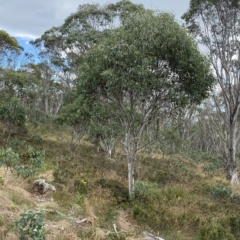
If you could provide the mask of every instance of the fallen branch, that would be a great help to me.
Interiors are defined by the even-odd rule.
[[[85,218],[81,220],[78,220],[75,222],[79,224],[80,223],[86,222],[88,220]]]
[[[122,233],[127,233],[127,232],[123,230],[117,231],[117,227],[116,224],[113,224],[114,232],[109,231],[108,230],[107,235],[110,234],[116,234],[118,238],[119,240],[120,238],[119,234]]]
[[[118,233],[116,228],[116,224],[113,224],[114,229],[116,234],[117,234],[118,240],[119,238],[119,233]]]

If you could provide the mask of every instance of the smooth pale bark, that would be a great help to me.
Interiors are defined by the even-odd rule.
[[[229,146],[229,160],[227,163],[226,169],[227,171],[227,178],[231,180],[231,183],[235,184],[239,184],[237,168],[236,157],[235,158],[236,152],[236,148],[237,140],[236,142],[237,136],[237,127],[236,116],[233,116],[234,120],[232,122],[230,117],[230,123]],[[237,107],[238,109],[240,108],[238,107]]]
[[[137,151],[138,141],[133,141],[131,134],[128,132],[127,131],[125,135],[125,139],[124,148],[127,156],[128,170],[128,178],[129,194],[129,198],[132,199],[134,198],[134,167],[136,159],[136,155]]]
[[[236,184],[238,183],[238,177],[236,159],[236,147],[239,140],[239,124],[237,120],[239,110],[240,80],[239,67],[240,69],[240,50],[239,46],[240,22],[240,9],[237,1],[225,1],[221,0],[213,1],[201,1],[191,0],[189,10],[183,16],[187,23],[189,29],[198,37],[199,41],[205,48],[207,54],[210,58],[218,84],[218,86],[216,90],[218,95],[220,90],[223,101],[222,105],[216,105],[216,109],[221,113],[221,120],[224,124],[224,128],[227,128],[226,148],[227,150],[223,154],[227,179]]]

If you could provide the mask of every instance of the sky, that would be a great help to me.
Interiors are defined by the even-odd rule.
[[[89,3],[96,3],[102,5],[109,3],[115,3],[120,0],[91,0],[93,1],[85,0],[16,0],[0,0],[0,29],[4,30],[12,36],[17,37],[18,41],[24,42],[24,40],[34,39],[41,36],[45,31],[55,26],[60,26],[68,16],[76,11],[79,5]],[[170,12],[175,14],[177,20],[181,21],[181,15],[186,12],[189,6],[189,0],[132,0],[133,3],[143,4],[145,8],[155,10],[161,10]]]

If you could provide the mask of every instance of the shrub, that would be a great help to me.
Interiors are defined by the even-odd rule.
[[[218,223],[219,224],[209,225],[204,225],[199,228],[198,234],[199,240],[215,240],[219,239],[230,240],[235,240],[235,237],[231,234],[229,229],[225,227]]]
[[[1,186],[4,182],[4,178],[0,176],[0,184]]]
[[[203,172],[204,172],[208,175],[212,175],[217,168],[218,167],[213,164],[215,163],[209,163],[203,166]]]
[[[45,151],[41,150],[39,151],[35,151],[33,147],[28,147],[28,151],[22,154],[19,154],[15,152],[10,148],[0,151],[0,165],[16,170],[18,176],[25,178],[32,176],[36,174],[38,170],[42,168],[45,158]]]
[[[75,197],[75,203],[81,206],[82,204],[83,206],[84,200],[84,195],[79,192],[78,191]]]
[[[229,223],[231,231],[231,233],[237,238],[235,239],[240,239],[240,220],[239,216],[233,216],[229,218]]]
[[[239,204],[240,202],[240,195],[238,193],[234,193],[231,197],[231,202],[234,202]]]
[[[70,181],[67,179],[74,179],[76,174],[75,175],[75,170],[78,168],[74,169],[70,166],[68,168],[64,167],[67,166],[67,161],[65,161],[60,163],[60,167],[59,167],[55,170],[53,174],[54,178],[54,182],[56,182],[62,184],[66,184]]]
[[[8,149],[0,151],[0,165],[3,166],[4,166],[8,168],[14,168],[15,165],[19,163],[19,154],[14,152],[12,149],[13,148],[8,148]]]
[[[128,201],[128,195],[129,197],[128,190],[122,183],[121,183],[115,180],[107,179],[101,179],[96,183],[99,185],[103,188],[108,188],[112,193],[114,198],[116,198],[117,202],[120,203]]]
[[[76,179],[74,182],[74,189],[75,191],[80,193],[83,194],[87,193],[87,181],[86,181],[83,179]]]
[[[35,143],[38,144],[38,143],[42,143],[43,139],[42,139],[41,135],[37,134],[34,134],[32,135],[30,140]]]
[[[15,230],[19,233],[20,237],[19,239],[22,240],[30,240],[28,239],[37,240],[45,240],[46,238],[44,228],[44,222],[43,222],[45,215],[43,211],[37,212],[29,211],[25,211],[25,212],[21,214],[20,220],[16,221],[14,226]]]
[[[151,194],[151,190],[157,189],[157,184],[155,183],[149,183],[142,181],[136,181],[134,188],[134,194],[137,196],[143,195],[147,195]]]
[[[220,185],[212,187],[209,194],[211,198],[213,198],[215,200],[229,200],[231,197],[232,191],[230,187],[218,186]]]
[[[26,144],[26,142],[18,139],[16,137],[15,139],[9,140],[7,144],[8,147],[10,148],[19,149],[23,149]]]
[[[5,126],[7,131],[9,135],[10,136],[13,131],[14,127],[18,127],[23,129],[25,128],[26,114],[26,110],[16,98],[13,98],[9,101],[11,102],[5,103],[0,105],[0,121],[1,121],[7,126]]]

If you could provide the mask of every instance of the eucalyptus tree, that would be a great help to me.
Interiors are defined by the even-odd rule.
[[[85,4],[79,5],[78,9],[67,17],[62,25],[55,27],[53,27],[45,32],[40,38],[31,42],[39,51],[39,55],[40,59],[47,59],[49,65],[55,73],[59,81],[61,81],[66,90],[67,91],[73,87],[74,87],[74,80],[78,74],[82,59],[86,52],[98,43],[102,38],[107,36],[109,30],[117,27],[128,15],[141,10],[144,10],[143,6],[138,4],[134,4],[127,0],[123,0],[113,4],[107,4],[102,6],[98,4]]]
[[[88,131],[89,139],[94,141],[93,142],[97,145],[98,151],[102,149],[106,155],[110,160],[114,159],[114,156],[115,148],[122,136],[123,132],[120,125],[119,120],[116,116],[112,114],[112,111],[111,111],[103,105],[99,104],[95,104],[94,106],[91,106],[91,112],[90,110],[91,118],[90,123]]]
[[[108,4],[104,6],[101,6],[97,4],[87,4],[79,5],[77,11],[67,17],[62,25],[58,27],[54,27],[45,32],[41,37],[31,43],[36,46],[39,51],[39,57],[41,62],[43,61],[46,66],[46,63],[54,74],[56,79],[62,86],[62,97],[72,88],[74,92],[75,82],[74,80],[79,73],[79,69],[81,65],[83,57],[89,50],[100,42],[104,38],[106,38],[110,30],[123,22],[127,15],[144,9],[142,5],[134,4],[127,0],[123,0],[115,4]],[[95,124],[90,124],[90,135],[94,137],[98,136],[103,147],[108,155],[110,157],[116,139],[116,135],[117,127],[111,128],[101,125],[100,123],[106,121],[106,116],[103,118],[95,115],[91,117],[98,121],[98,129]],[[61,110],[60,118],[69,110],[68,114],[72,116],[72,121],[67,120],[67,124],[72,126],[73,139],[77,140],[73,146],[78,146],[77,142],[82,135],[80,129],[85,129],[86,126],[85,121],[79,120],[78,125],[73,118],[79,115],[77,114],[72,114],[73,106],[66,107],[66,104],[72,104],[67,99]],[[114,125],[116,121],[112,121],[110,125]],[[107,122],[110,122],[110,118],[108,118]],[[80,123],[84,123],[81,128]]]
[[[239,123],[237,119],[238,118],[240,97],[240,42],[239,38],[240,30],[240,7],[238,0],[205,0],[201,1],[197,0],[191,0],[189,9],[183,16],[187,26],[192,33],[198,38],[199,42],[204,48],[211,60],[213,71],[216,76],[218,85],[218,92],[220,90],[223,97],[223,108],[216,104],[216,110],[219,111],[221,117],[224,122],[227,129],[226,150],[223,155],[225,162],[225,166],[227,178],[233,183],[238,183],[237,163],[235,155],[236,153],[236,146],[239,141]]]
[[[42,58],[48,59],[48,64],[56,74],[59,81],[61,81],[68,91],[74,84],[73,80],[78,76],[79,67],[82,58],[87,51],[99,41],[102,36],[106,34],[107,29],[111,28],[112,18],[112,11],[103,6],[103,7],[97,4],[84,4],[79,6],[76,12],[69,15],[61,26],[51,28],[44,33],[41,37],[32,42],[39,50],[39,56]]]
[[[1,95],[1,100],[4,98],[3,93],[6,87],[7,88],[8,88],[7,91],[10,90],[7,86],[6,85],[10,83],[13,75],[13,70],[12,72],[11,68],[14,63],[15,58],[17,58],[20,54],[22,49],[19,45],[16,39],[12,37],[6,32],[2,30],[0,30],[0,90],[2,94]],[[11,74],[10,80],[8,82],[8,78],[6,78],[7,75]],[[12,89],[13,93],[14,89]]]
[[[12,133],[18,133],[18,132],[23,130],[25,131],[26,111],[26,110],[19,101],[15,98],[11,98],[9,102],[4,104],[1,104],[0,107],[0,120],[3,124],[4,123],[3,133],[7,133],[7,137],[6,142],[7,143]]]
[[[61,124],[65,124],[69,126],[71,126],[72,130],[71,135],[71,140],[69,143],[70,149],[74,155],[79,148],[80,146],[80,141],[83,137],[88,131],[90,123],[91,116],[88,110],[85,106],[85,104],[82,98],[77,95],[76,91],[70,91],[64,96],[64,101],[60,109],[60,112],[58,118],[57,117],[57,122]]]
[[[127,156],[128,170],[129,194],[130,199],[134,197],[134,166],[138,152],[143,146],[140,141],[144,130],[157,116],[168,113],[189,103],[199,103],[208,96],[208,92],[210,87],[214,81],[214,77],[211,75],[209,62],[199,51],[195,42],[189,35],[186,30],[177,23],[171,14],[146,11],[140,13],[130,14],[119,28],[110,31],[108,37],[101,41],[98,45],[87,52],[80,67],[80,74],[77,80],[77,92],[84,99],[89,111],[94,110],[97,105],[107,109],[117,119],[124,134],[122,141],[123,146]]]
[[[2,30],[0,30],[0,67],[3,68],[9,66],[10,62],[11,62],[13,57],[19,55],[22,49],[22,47],[20,46],[15,38],[10,36],[6,31]]]

